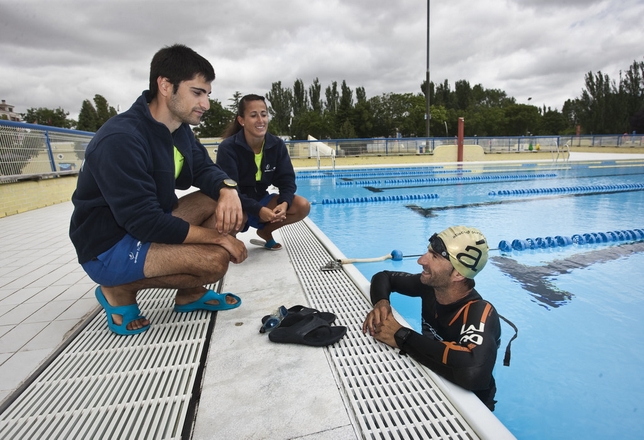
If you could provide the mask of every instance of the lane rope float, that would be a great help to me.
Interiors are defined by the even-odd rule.
[[[639,229],[608,231],[606,232],[594,232],[579,234],[575,234],[571,236],[563,236],[559,235],[552,237],[552,236],[521,239],[515,239],[511,241],[503,240],[499,242],[498,248],[503,252],[522,251],[534,249],[543,249],[570,246],[574,244],[578,245],[628,241],[644,241],[644,229]]]
[[[325,205],[330,204],[359,203],[364,203],[388,201],[397,201],[418,200],[435,199],[439,198],[439,194],[408,194],[406,195],[376,196],[364,197],[338,198],[331,199],[325,198],[321,202],[313,201],[309,202],[312,204],[321,204]]]
[[[644,189],[644,184],[635,184],[598,185],[566,187],[534,188],[491,191],[487,194],[490,196],[509,196],[522,195],[545,194],[574,193],[597,192],[614,192],[631,191]]]

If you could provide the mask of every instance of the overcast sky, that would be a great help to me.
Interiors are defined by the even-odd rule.
[[[0,98],[15,106],[17,112],[24,113],[30,107],[63,108],[76,120],[83,101],[102,94],[112,106],[124,112],[148,85],[149,63],[156,50],[178,42],[190,46],[214,64],[216,76],[211,97],[227,107],[234,92],[266,94],[274,82],[281,81],[283,87],[292,88],[295,79],[301,79],[307,89],[317,76],[324,90],[335,80],[339,86],[344,79],[350,88],[364,87],[368,98],[386,93],[418,93],[427,71],[427,1],[418,0],[339,0],[183,1],[147,0],[0,0]],[[430,11],[430,76],[435,85],[447,79],[452,87],[459,79],[491,89],[501,89],[521,102],[561,109],[565,100],[580,97],[586,73],[600,71],[615,79],[635,61],[644,61],[644,0],[433,0]]]

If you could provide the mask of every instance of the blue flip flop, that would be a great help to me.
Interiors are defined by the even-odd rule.
[[[95,295],[99,303],[104,309],[106,314],[108,327],[114,333],[127,336],[141,333],[149,329],[150,325],[145,326],[141,328],[132,330],[127,329],[127,325],[131,322],[145,317],[141,315],[141,312],[137,304],[133,304],[122,306],[111,306],[106,299],[102,291],[100,286],[98,286],[95,291]],[[122,318],[122,324],[120,325],[115,324],[112,317],[112,314],[120,315]]]
[[[284,247],[279,243],[278,243],[273,239],[272,239],[267,242],[257,239],[251,239],[250,242],[251,244],[262,247],[268,250],[274,251],[278,251],[282,249]]]
[[[241,304],[241,298],[231,293],[224,293],[220,294],[215,292],[212,290],[208,290],[201,298],[193,302],[183,305],[179,305],[175,304],[174,309],[176,312],[183,313],[191,312],[199,310],[214,311],[220,311],[233,309],[239,307]],[[227,296],[231,296],[238,301],[234,304],[229,304],[225,301]],[[207,304],[207,301],[211,301],[213,300],[217,300],[219,304]]]

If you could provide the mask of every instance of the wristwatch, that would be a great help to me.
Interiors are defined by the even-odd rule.
[[[226,179],[224,179],[220,188],[221,189],[227,188],[234,189],[238,187],[237,182],[232,179],[228,178]]]
[[[394,334],[394,338],[398,348],[402,350],[404,344],[410,335],[412,331],[410,328],[402,327]]]

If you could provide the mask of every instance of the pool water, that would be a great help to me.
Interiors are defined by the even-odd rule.
[[[639,279],[644,262],[644,160],[592,162],[458,165],[298,172],[298,193],[313,202],[310,217],[347,258],[369,258],[387,255],[398,249],[406,257],[399,261],[355,264],[367,279],[380,270],[420,271],[414,255],[425,253],[429,236],[450,226],[462,224],[479,228],[486,236],[492,249],[486,269],[476,278],[477,290],[520,330],[512,346],[511,367],[502,366],[503,352],[514,331],[502,321],[503,334],[495,371],[498,389],[495,415],[520,439],[566,439],[641,438],[641,414],[644,410],[644,376],[639,369],[644,363],[644,320],[644,290]],[[415,329],[420,329],[419,300],[393,294],[392,303]],[[574,243],[556,247],[556,236],[570,239],[613,231],[630,231],[627,235],[608,234],[609,241],[600,243]],[[507,249],[512,242],[529,238],[550,246],[521,250]]]

